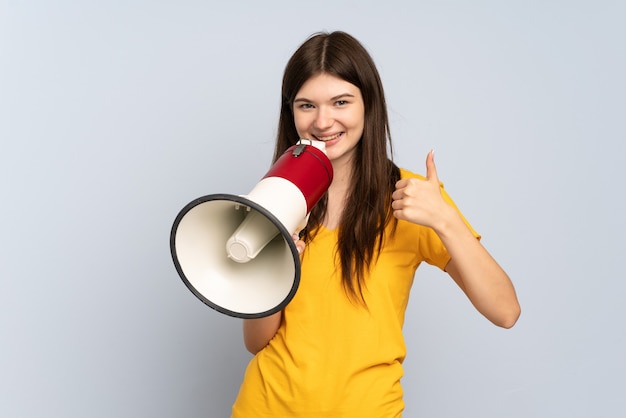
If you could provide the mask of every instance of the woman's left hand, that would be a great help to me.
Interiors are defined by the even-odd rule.
[[[414,178],[408,178],[399,180],[396,184],[396,189],[392,195],[393,202],[392,203],[393,213],[396,218],[425,226],[434,228],[441,217],[450,207],[442,197],[440,185],[434,161],[434,151],[431,150],[428,154],[426,160],[426,176],[425,180]]]
[[[392,195],[392,207],[396,218],[404,220],[432,228],[439,236],[451,257],[445,269],[468,297],[474,306],[486,317],[496,325],[507,328],[513,327],[520,314],[520,309],[515,290],[508,276],[475,237],[454,208],[443,199],[434,161],[433,150],[428,155],[426,161],[426,180],[414,179],[402,179],[396,183],[396,189]]]

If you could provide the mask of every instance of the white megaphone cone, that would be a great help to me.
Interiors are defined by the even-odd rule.
[[[170,238],[170,248],[177,271],[185,284],[203,302],[221,313],[242,318],[257,318],[267,316],[282,310],[295,295],[300,280],[300,260],[292,235],[304,228],[311,210],[328,189],[333,177],[332,165],[326,155],[323,142],[302,139],[280,157],[263,178],[247,195],[213,194],[196,199],[184,207],[175,219]]]

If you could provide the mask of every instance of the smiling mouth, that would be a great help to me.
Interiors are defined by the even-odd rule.
[[[321,141],[328,142],[326,141],[331,141],[338,138],[342,135],[342,132],[336,134],[328,136],[315,136],[315,138]]]

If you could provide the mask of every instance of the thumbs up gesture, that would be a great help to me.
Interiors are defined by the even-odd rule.
[[[442,218],[450,206],[446,203],[441,194],[440,185],[434,161],[434,151],[431,150],[428,154],[426,160],[426,176],[425,180],[414,178],[407,178],[399,180],[396,184],[396,188],[392,195],[392,203],[393,213],[396,218],[429,227],[435,228],[438,220]]]

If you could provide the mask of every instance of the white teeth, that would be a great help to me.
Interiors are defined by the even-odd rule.
[[[337,134],[331,136],[323,137],[318,136],[317,138],[322,141],[328,141],[333,140],[337,138],[341,135],[341,133],[337,133]]]

